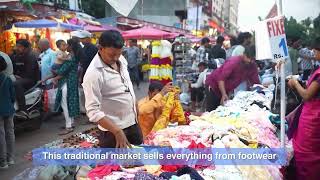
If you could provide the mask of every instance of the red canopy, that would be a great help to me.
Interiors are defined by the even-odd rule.
[[[160,30],[150,27],[143,27],[141,28],[132,30],[124,31],[123,30],[122,34],[125,39],[151,39],[149,40],[158,39],[166,39],[172,37],[172,34],[168,32]]]
[[[87,31],[94,32],[102,32],[108,30],[100,26],[89,25],[89,24],[85,26],[84,25],[84,29]]]
[[[117,31],[121,32],[120,30],[115,27],[110,26],[106,25],[99,26],[91,25],[87,24],[89,25],[84,26],[84,29],[91,32],[101,32],[109,30],[117,30]]]

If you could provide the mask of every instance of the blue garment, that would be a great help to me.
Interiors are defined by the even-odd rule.
[[[52,75],[51,70],[51,68],[54,63],[56,59],[56,54],[53,50],[49,48],[40,55],[41,61],[41,78],[42,80],[46,78],[47,77]],[[48,84],[52,83],[51,82],[51,80],[49,80],[45,83]]]
[[[14,106],[15,98],[15,93],[13,84],[11,79],[7,76],[2,73],[0,73],[0,117],[7,117],[12,116],[15,112]]]

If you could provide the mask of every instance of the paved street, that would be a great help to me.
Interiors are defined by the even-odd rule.
[[[16,164],[13,166],[6,170],[0,170],[0,180],[11,180],[15,176],[20,173],[25,169],[32,166],[32,162],[25,159],[24,156],[33,149],[62,137],[57,134],[60,132],[60,127],[64,125],[65,121],[63,116],[59,115],[46,120],[42,125],[41,129],[35,131],[29,132],[22,132],[16,135]],[[76,124],[76,129],[75,133],[85,131],[83,130],[89,129],[94,126],[88,124],[84,125],[88,120],[86,116],[82,116],[77,119]],[[135,92],[138,100],[146,95],[148,88],[148,83],[141,83],[141,89],[139,90],[135,88]]]

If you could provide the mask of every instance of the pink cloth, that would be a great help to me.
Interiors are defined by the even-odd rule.
[[[131,39],[129,38],[138,39],[164,39],[169,38],[172,34],[168,32],[157,29],[150,27],[144,27],[140,28],[126,31],[123,31],[122,34],[125,39]]]
[[[298,128],[296,133],[293,138],[293,144],[295,156],[297,177],[299,179],[305,179],[306,177],[311,180],[316,179],[320,179],[320,172],[319,174],[320,168],[320,97],[308,101],[304,103],[299,122]],[[320,76],[320,69],[317,69],[309,80],[307,86],[309,87],[313,81]]]
[[[104,165],[102,166],[98,166],[90,171],[87,176],[89,176],[87,177],[91,179],[89,180],[95,180],[97,178],[102,179],[103,177],[108,175],[112,173],[112,171],[115,171],[120,170],[120,166],[116,166]]]

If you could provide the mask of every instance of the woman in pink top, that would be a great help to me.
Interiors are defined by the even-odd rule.
[[[316,70],[308,81],[306,90],[296,80],[292,79],[288,82],[290,87],[297,90],[302,97],[304,101],[303,109],[300,116],[299,123],[298,127],[293,137],[293,142],[295,161],[297,179],[301,179],[320,180],[320,117],[320,69]]]

